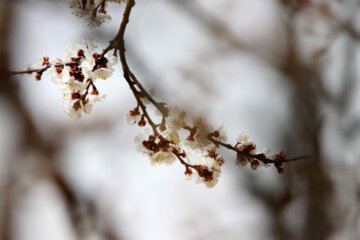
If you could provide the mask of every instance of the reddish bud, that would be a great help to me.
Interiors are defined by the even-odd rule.
[[[220,132],[217,130],[213,132],[212,135],[216,138],[220,137]]]
[[[221,157],[217,157],[215,161],[220,165],[218,166],[222,166],[224,164],[225,160]]]
[[[80,109],[81,107],[80,101],[78,101],[73,104],[73,109],[76,111]]]
[[[208,156],[211,158],[216,159],[218,155],[215,150],[208,150]]]
[[[83,57],[84,55],[84,50],[82,49],[80,49],[77,54],[79,58],[80,57]]]
[[[91,93],[91,95],[97,95],[100,93],[98,91],[94,86]]]
[[[143,115],[141,119],[138,123],[138,126],[142,127],[146,126],[146,121]]]
[[[205,182],[209,182],[213,180],[213,172],[209,170],[207,166],[202,165],[198,165],[196,166],[195,166],[197,171],[199,175]]]
[[[75,92],[71,94],[71,96],[72,100],[76,99],[80,99],[81,98],[81,94],[79,92]]]
[[[186,169],[184,173],[186,175],[191,176],[192,174],[192,170],[188,167],[186,167]]]
[[[55,67],[57,74],[61,74],[63,69],[63,66],[56,66],[56,69]]]
[[[134,117],[140,114],[139,110],[137,109],[139,108],[135,108],[132,110],[130,110],[130,116]]]
[[[45,66],[49,65],[49,57],[45,56],[44,55],[42,65]]]
[[[245,148],[246,150],[250,152],[251,151],[256,149],[256,146],[253,144],[248,144],[250,145],[246,145]]]
[[[279,153],[275,155],[275,161],[284,161],[285,159],[285,155],[283,151],[279,152]]]
[[[282,174],[284,171],[284,167],[283,169],[282,165],[277,165],[279,166],[275,166],[279,174]]]
[[[98,59],[99,58],[99,54],[97,53],[95,53],[92,55],[94,59]]]
[[[165,122],[162,122],[159,127],[159,129],[162,133],[163,132],[167,129],[166,126]]]
[[[251,164],[251,166],[252,170],[256,170],[259,166],[259,161],[255,160],[252,160],[250,164]]]
[[[35,79],[38,81],[40,81],[42,76],[40,73],[38,73],[35,75]]]
[[[183,158],[185,158],[187,155],[185,151],[181,152],[183,153],[179,153],[179,156]]]

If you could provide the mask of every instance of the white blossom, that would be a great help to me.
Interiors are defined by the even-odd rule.
[[[94,28],[98,27],[102,24],[110,21],[111,20],[111,16],[110,15],[97,13],[96,15],[92,14],[87,14],[85,18],[84,18],[86,22],[88,27],[90,28]]]
[[[52,67],[47,70],[47,73],[51,79],[55,84],[60,84],[65,82],[69,80],[67,79],[70,79],[69,71],[67,66],[65,66],[60,73],[57,72],[56,67]],[[56,65],[56,62],[55,64],[52,65]],[[59,62],[58,64],[60,64]]]
[[[68,115],[76,119],[80,118],[82,113],[90,114],[93,104],[104,100],[105,96],[104,94],[99,93],[94,84],[98,78],[99,79],[104,80],[112,76],[114,69],[113,67],[117,62],[116,58],[106,53],[104,57],[96,53],[96,48],[98,47],[98,43],[90,39],[84,40],[82,44],[73,44],[66,47],[65,63],[59,60],[52,64],[48,71],[48,73],[54,83],[60,86],[63,100],[64,110]]]
[[[238,139],[236,139],[238,143],[242,144],[246,144],[250,142],[249,139],[249,135],[247,134],[242,133],[236,138]]]
[[[126,0],[107,0],[105,3],[101,0],[69,0],[69,5],[72,10],[72,13],[77,16],[85,20],[86,24],[91,28],[94,28],[99,26],[103,23],[107,22],[111,20],[111,16],[107,14],[105,9],[106,7],[106,2],[121,3],[126,2]]]
[[[99,93],[97,94],[93,94],[89,95],[89,102],[92,103],[96,103],[103,102],[106,97],[106,95],[104,94]]]
[[[245,149],[249,150],[249,153],[252,154],[256,154],[256,144],[253,142],[249,140],[249,135],[243,133],[239,135],[237,139],[236,149],[240,152],[244,151]]]
[[[169,115],[166,120],[166,124],[168,129],[171,131],[177,131],[185,126],[186,126],[185,120],[186,112],[177,107],[172,107],[170,108],[169,109]]]
[[[126,117],[128,124],[132,125],[138,123],[140,121],[142,116],[137,108],[136,108],[132,110],[131,110],[127,113]]]
[[[171,141],[173,144],[178,145],[180,144],[182,139],[181,138],[180,134],[176,131],[167,131],[164,133],[163,134],[166,140]]]
[[[199,173],[192,173],[194,174],[198,177],[197,178],[196,182],[204,183],[206,186],[206,187],[210,188],[214,187],[217,183],[220,176],[221,170],[221,166],[218,161],[210,157],[209,157],[205,156],[207,157],[202,157],[198,160],[196,164],[208,168],[206,169],[212,173],[212,176],[210,180],[205,179],[205,177],[199,175]]]
[[[211,128],[209,124],[207,123],[205,119],[199,117],[193,119],[193,124],[196,129],[196,131],[194,135],[193,134],[193,139],[188,139],[188,141],[186,141],[186,145],[192,148],[193,149],[201,149],[206,147],[212,144],[210,140],[208,138],[209,133],[211,132]]]
[[[139,135],[135,137],[136,149],[138,152],[143,154],[149,156],[152,154],[152,153],[153,152],[148,149],[144,147],[143,142],[148,138],[143,134],[139,134]]]
[[[156,153],[150,156],[151,164],[154,165],[161,164],[170,165],[176,161],[176,158],[174,154],[170,152],[165,152],[161,151]]]
[[[135,138],[136,143],[137,147],[137,151],[148,156],[149,156],[152,165],[158,165],[162,164],[169,165],[175,162],[176,161],[176,157],[173,153],[173,149],[175,149],[171,146],[169,146],[165,149],[160,149],[159,151],[155,152],[147,148],[144,144],[144,142],[148,141],[150,137],[150,135],[145,135],[141,134]],[[159,139],[152,136],[154,140],[153,144],[158,144],[160,140]]]
[[[218,128],[217,133],[218,131],[219,136],[216,137],[218,140],[223,142],[227,141],[227,138],[225,129],[224,125],[222,125]]]

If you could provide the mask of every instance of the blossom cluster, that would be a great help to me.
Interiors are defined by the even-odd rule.
[[[102,101],[105,97],[105,95],[100,93],[94,84],[98,80],[105,80],[112,76],[114,70],[113,67],[117,62],[117,58],[108,54],[103,55],[98,53],[95,51],[98,46],[96,42],[91,40],[86,40],[81,44],[76,44],[68,46],[66,55],[64,60],[57,59],[52,61],[50,61],[48,57],[43,57],[42,65],[44,67],[42,71],[37,72],[36,79],[40,80],[44,71],[48,73],[53,82],[57,84],[61,89],[64,108],[64,111],[70,116],[76,119],[79,119],[83,113],[90,113],[93,104]]]
[[[169,165],[173,163],[177,160],[185,166],[185,174],[188,179],[195,177],[198,182],[202,182],[208,187],[212,187],[216,185],[221,173],[221,168],[224,162],[223,158],[218,152],[219,147],[224,147],[236,151],[237,155],[236,162],[243,166],[250,162],[251,169],[255,170],[261,166],[268,166],[273,163],[279,171],[282,172],[280,155],[276,155],[279,160],[278,164],[269,156],[270,152],[266,150],[257,154],[256,144],[250,141],[248,135],[242,134],[238,137],[236,144],[232,145],[225,143],[226,139],[226,135],[223,127],[215,129],[203,118],[198,117],[192,118],[190,127],[186,112],[176,107],[169,107],[166,114],[162,115],[162,119],[161,123],[156,125],[154,131],[146,129],[147,134],[136,137],[138,151],[148,156],[153,166],[162,164]],[[147,125],[146,117],[139,106],[129,111],[127,118],[129,124],[137,124],[142,127]]]
[[[217,182],[221,172],[221,167],[224,161],[222,157],[216,153],[216,147],[207,137],[210,127],[204,119],[200,118],[193,119],[194,127],[188,136],[180,131],[186,129],[186,113],[178,108],[169,108],[169,114],[158,127],[158,131],[154,133],[149,132],[146,136],[140,136],[136,138],[138,145],[138,150],[144,154],[148,155],[152,164],[157,165],[162,164],[169,165],[178,160],[185,166],[185,174],[187,177],[196,176],[199,182],[204,182],[208,188],[214,186]],[[136,123],[140,126],[146,125],[146,121],[138,108],[135,108],[128,113],[127,119],[130,124]],[[197,158],[191,157],[191,155],[197,156]]]
[[[125,0],[69,0],[69,4],[71,9],[73,9],[72,13],[77,16],[85,20],[85,21],[89,27],[94,28],[99,26],[103,23],[107,22],[111,20],[111,16],[107,14],[106,7],[107,2],[121,3],[127,1]]]
[[[273,164],[280,174],[283,172],[283,168],[282,164],[286,159],[283,151],[280,152],[274,155],[269,154],[271,153],[270,149],[266,148],[259,153],[257,153],[256,144],[249,140],[249,135],[244,134],[240,134],[235,145],[236,153],[237,151],[236,163],[242,166],[246,166],[249,162],[251,169],[255,170],[259,167],[268,167]]]

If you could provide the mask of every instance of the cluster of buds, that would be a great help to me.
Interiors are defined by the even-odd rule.
[[[100,94],[94,83],[98,80],[105,80],[112,76],[114,70],[113,67],[117,62],[117,58],[114,56],[104,55],[96,53],[97,43],[90,40],[85,40],[83,44],[78,44],[72,45],[67,48],[67,53],[64,61],[59,59],[57,59],[51,62],[48,57],[43,57],[42,65],[43,67],[38,70],[35,77],[39,81],[41,78],[43,73],[46,71],[54,82],[59,85],[62,93],[64,107],[64,111],[70,116],[76,119],[79,119],[83,113],[90,113],[93,104],[101,101],[105,98],[105,94]]]
[[[278,153],[273,156],[270,155],[270,150],[265,148],[262,152],[258,153],[256,148],[256,144],[249,140],[249,136],[245,134],[240,134],[235,145],[235,149],[237,153],[236,163],[242,166],[246,166],[249,162],[251,169],[256,170],[260,167],[265,166],[263,167],[268,167],[273,164],[280,174],[284,171],[282,164],[286,159],[283,151]]]
[[[89,27],[94,28],[100,26],[102,23],[107,22],[111,20],[111,16],[107,14],[106,7],[107,2],[121,3],[127,1],[125,0],[70,0],[69,2],[71,10],[72,8],[73,10],[73,14],[85,20],[85,21]]]

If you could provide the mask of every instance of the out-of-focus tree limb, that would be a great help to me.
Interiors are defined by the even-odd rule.
[[[8,39],[12,17],[14,4],[12,0],[8,0],[0,2],[0,29],[1,33],[0,38],[0,96],[7,93],[12,88],[9,86],[10,82],[8,80],[7,70],[8,64],[8,59],[9,39]],[[12,192],[11,190],[14,183],[15,175],[14,177],[13,172],[11,166],[6,166],[8,173],[3,179],[4,183],[0,188],[1,193],[0,196],[0,239],[7,240],[12,240],[12,208]]]
[[[193,1],[185,0],[171,0],[170,2],[179,9],[188,14],[188,16],[195,20],[195,23],[199,24],[215,39],[225,40],[231,48],[237,50],[251,54],[252,54],[270,63],[265,57],[270,57],[271,54],[264,49],[260,49],[251,45],[243,40],[239,39],[235,34],[229,27],[229,26],[210,14],[207,13],[193,3]]]

